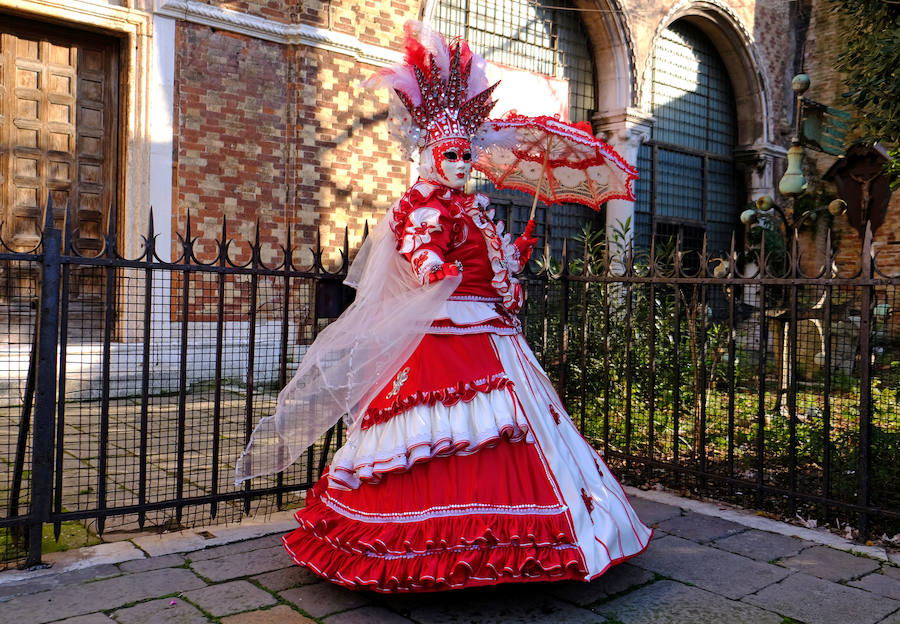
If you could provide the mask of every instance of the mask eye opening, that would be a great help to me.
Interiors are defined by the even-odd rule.
[[[462,160],[465,162],[471,162],[472,160],[472,153],[469,151],[465,151],[462,155]]]
[[[446,160],[451,161],[455,161],[459,159],[459,156],[457,152],[453,150],[447,150],[449,151],[445,151],[443,155]]]

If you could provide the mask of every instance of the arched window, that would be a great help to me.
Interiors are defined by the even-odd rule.
[[[661,245],[680,235],[683,249],[700,250],[705,233],[709,253],[716,253],[728,249],[739,209],[739,178],[735,173],[733,154],[736,143],[736,116],[733,92],[726,68],[713,45],[700,29],[680,20],[664,31],[652,56],[651,111],[655,119],[650,141],[641,146],[638,164],[640,178],[636,187],[637,202],[635,208],[635,245],[648,249],[652,237]]]
[[[570,0],[554,0],[547,2],[536,0],[439,0],[435,5],[431,18],[432,26],[446,36],[458,36],[468,41],[474,51],[484,56],[487,61],[566,80],[568,84],[570,122],[590,121],[595,109],[595,75],[590,42],[577,11],[569,10],[575,6]],[[602,229],[602,216],[583,205],[553,206],[548,216],[539,206],[536,216],[539,236],[544,236],[544,226],[549,223],[552,227],[551,244],[555,257],[559,257],[563,238],[571,238],[580,232],[585,223],[591,221]],[[488,194],[497,209],[499,218],[503,218],[517,234],[522,229],[531,205],[531,197],[517,191],[498,191],[484,177],[473,175],[474,189]]]

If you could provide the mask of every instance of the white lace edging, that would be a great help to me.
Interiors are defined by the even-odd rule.
[[[479,393],[470,401],[461,401],[449,407],[437,402],[434,406],[419,405],[393,417],[387,421],[357,432],[336,453],[332,461],[329,477],[329,487],[346,490],[358,488],[363,482],[378,483],[384,473],[408,470],[415,463],[454,454],[471,454],[503,437],[516,441],[533,442],[532,437],[518,401],[511,389],[501,389],[486,393]]]

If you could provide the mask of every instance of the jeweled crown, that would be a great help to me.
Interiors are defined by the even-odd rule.
[[[486,64],[483,58],[473,53],[466,42],[457,38],[448,43],[444,37],[421,22],[410,21],[406,25],[405,57],[403,61],[378,72],[362,85],[369,87],[385,86],[393,90],[397,97],[392,98],[389,125],[391,133],[403,146],[404,156],[411,158],[414,150],[420,150],[436,142],[451,138],[464,138],[472,140],[495,104],[491,96],[498,83],[490,86],[486,76]],[[469,98],[470,90],[476,93]]]
[[[461,60],[463,42],[457,41],[450,45],[451,59],[448,78],[444,80],[438,67],[434,55],[429,54],[428,72],[416,64],[411,64],[421,96],[421,105],[415,105],[408,94],[399,88],[394,89],[409,112],[414,123],[424,130],[421,148],[448,138],[462,138],[471,139],[487,117],[496,102],[490,97],[498,82],[467,100],[468,82],[473,60],[470,53],[468,59]]]

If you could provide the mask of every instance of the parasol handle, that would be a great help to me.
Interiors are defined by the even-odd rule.
[[[530,213],[529,220],[533,220],[535,215],[536,207],[541,186],[544,178],[548,163],[549,155],[549,139],[548,141],[548,145],[545,151],[544,158],[541,171],[535,192]]]

